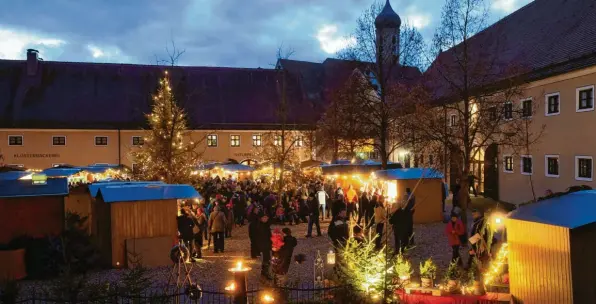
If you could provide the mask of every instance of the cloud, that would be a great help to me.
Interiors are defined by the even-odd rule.
[[[420,12],[417,6],[411,5],[405,9],[405,12],[403,18],[407,24],[416,28],[420,30],[430,25],[431,23],[431,15],[427,12],[424,13]]]
[[[530,2],[526,0],[494,0],[491,6],[492,10],[500,11],[506,13],[510,13],[516,10],[524,4],[528,2]]]
[[[48,34],[38,34],[25,31],[21,31],[8,28],[0,27],[0,58],[9,59],[24,59],[26,55],[26,49],[31,48],[38,49],[42,55],[44,54],[49,55],[53,49],[60,49],[66,42],[63,40]],[[47,59],[51,59],[51,55],[50,57]]]
[[[86,48],[94,59],[99,62],[128,62],[130,59],[125,56],[119,48],[114,46],[108,46],[100,47],[94,44],[87,44]]]
[[[339,36],[338,31],[338,27],[335,25],[323,25],[317,33],[316,37],[320,44],[321,49],[328,54],[334,54],[341,50],[353,45],[356,43],[356,39],[353,37],[343,37]]]

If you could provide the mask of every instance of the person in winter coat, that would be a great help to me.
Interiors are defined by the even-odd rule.
[[[256,224],[256,238],[257,244],[259,249],[262,254],[262,262],[261,275],[267,279],[271,280],[272,278],[270,272],[270,266],[272,246],[272,242],[271,237],[272,235],[270,226],[272,221],[268,214],[264,212],[260,212],[257,216],[259,221]]]
[[[404,252],[408,245],[408,213],[405,208],[406,208],[406,201],[402,201],[397,203],[397,208],[392,214],[389,221],[392,226],[394,235],[395,252]]]
[[[255,259],[259,257],[261,253],[258,243],[258,226],[259,218],[258,216],[262,209],[261,205],[257,202],[253,202],[248,209],[249,213],[248,214],[248,226],[250,243],[251,253],[251,258]]]
[[[416,203],[416,199],[412,192],[410,188],[406,188],[406,197],[407,201],[404,209],[406,212],[406,222],[408,241],[408,245],[414,245],[414,229],[413,231],[414,222],[413,218],[415,211]]]
[[[331,222],[328,228],[328,234],[336,250],[341,247],[345,246],[346,242],[349,237],[349,225],[347,221],[347,213],[345,209],[339,211],[337,215],[333,217]]]
[[[195,257],[200,259],[202,256],[202,250],[204,235],[207,229],[208,224],[208,220],[201,206],[196,210],[196,215],[194,218],[195,224],[198,229],[198,233],[194,234],[194,239],[196,247],[195,252]]]
[[[353,187],[351,184],[346,192],[345,198],[347,206],[347,214],[349,219],[354,218],[356,218],[356,214],[358,201],[358,196],[357,192]]]
[[[193,250],[194,235],[193,228],[195,227],[195,223],[191,215],[189,208],[185,207],[181,209],[181,215],[177,217],[177,222],[178,230],[180,237],[183,241],[186,247],[192,254]]]
[[[283,237],[284,244],[279,251],[279,255],[282,260],[281,266],[278,274],[283,275],[287,274],[291,263],[294,249],[297,245],[297,239],[292,236],[292,231],[288,228],[283,228],[282,232],[284,235],[284,239]]]
[[[449,244],[452,249],[452,262],[457,261],[461,266],[462,262],[459,252],[461,244],[461,236],[464,235],[465,231],[463,223],[459,218],[456,213],[451,213],[451,220],[446,224],[445,231]]]
[[[231,237],[232,237],[232,232],[234,224],[234,219],[233,206],[232,199],[228,204],[223,207],[225,209],[226,221],[226,225],[225,236],[226,238]]]
[[[475,257],[483,264],[487,263],[489,259],[489,251],[488,247],[489,235],[489,228],[482,211],[477,209],[472,210],[472,214],[474,221],[471,229],[469,235],[472,246],[468,253],[470,254],[467,265],[467,269],[472,266],[473,258]],[[476,233],[480,238],[474,241]],[[494,243],[494,237],[491,241]]]
[[[209,221],[209,228],[213,238],[214,242],[214,253],[224,252],[224,243],[226,224],[226,218],[224,213],[220,210],[220,206],[216,206],[210,216]]]
[[[386,211],[384,206],[384,202],[383,200],[379,200],[376,205],[374,212],[375,218],[374,216],[374,221],[376,225],[376,237],[375,241],[376,249],[381,249],[382,245],[382,241],[384,229],[384,227],[386,219]]]
[[[338,187],[336,190],[335,195],[335,199],[332,206],[332,218],[338,215],[340,211],[345,210],[346,210],[347,213],[347,206],[342,188],[341,188],[338,183]]]
[[[370,223],[371,214],[367,214],[367,211],[369,211],[370,197],[370,192],[366,190],[364,191],[363,191],[361,196],[359,200],[359,214],[357,224],[360,225],[362,218],[364,218],[365,226],[366,226]]]
[[[298,213],[300,220],[304,223],[308,222],[307,218],[306,218],[309,214],[309,210],[307,202],[308,197],[305,198],[301,197],[300,197],[298,201],[299,204]]]
[[[308,224],[307,233],[306,237],[312,237],[312,228],[313,224],[316,225],[317,232],[317,236],[321,236],[320,224],[319,219],[319,203],[317,198],[316,200],[314,193],[310,193],[308,199],[308,203],[309,217]]]

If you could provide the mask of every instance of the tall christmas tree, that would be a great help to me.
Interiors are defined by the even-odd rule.
[[[171,89],[167,71],[160,81],[158,91],[153,97],[152,112],[147,117],[150,128],[146,133],[142,147],[137,151],[133,152],[134,159],[140,166],[138,174],[141,179],[150,180],[162,180],[168,183],[184,183],[188,181],[193,170],[201,155],[196,151],[200,141],[193,140],[191,132],[187,129],[187,119],[185,111],[178,105]]]

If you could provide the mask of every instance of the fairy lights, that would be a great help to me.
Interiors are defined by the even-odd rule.
[[[484,283],[486,285],[490,285],[501,272],[506,262],[508,255],[508,243],[503,243],[498,253],[496,258],[491,265],[488,271],[484,274],[485,278]]]

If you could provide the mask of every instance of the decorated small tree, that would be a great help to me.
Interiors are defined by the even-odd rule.
[[[460,269],[458,264],[458,260],[454,261],[452,261],[449,265],[447,270],[446,270],[444,279],[446,282],[447,286],[447,290],[451,292],[454,292],[458,290],[458,280],[460,279],[461,275]]]
[[[437,268],[431,258],[428,258],[425,262],[420,264],[420,272],[421,282],[422,287],[429,288],[433,286],[433,282],[436,277],[436,274]]]
[[[160,80],[157,92],[153,97],[152,113],[146,114],[150,128],[146,133],[142,147],[132,153],[135,162],[140,165],[140,171],[135,173],[142,179],[149,180],[162,180],[168,183],[183,183],[189,180],[191,173],[198,162],[200,155],[196,149],[202,140],[193,139],[191,133],[188,129],[186,114],[182,107],[178,105],[170,86],[170,81],[166,70],[164,77]]]
[[[403,286],[409,282],[411,274],[413,273],[412,267],[410,261],[405,258],[401,252],[399,255],[398,253],[395,263],[395,271],[399,279]]]
[[[466,283],[470,286],[473,286],[474,290],[473,291],[475,295],[483,295],[485,292],[484,285],[482,281],[482,275],[481,271],[482,267],[481,263],[478,259],[474,257],[472,263],[471,267],[469,268],[467,273],[468,277],[468,282]]]

